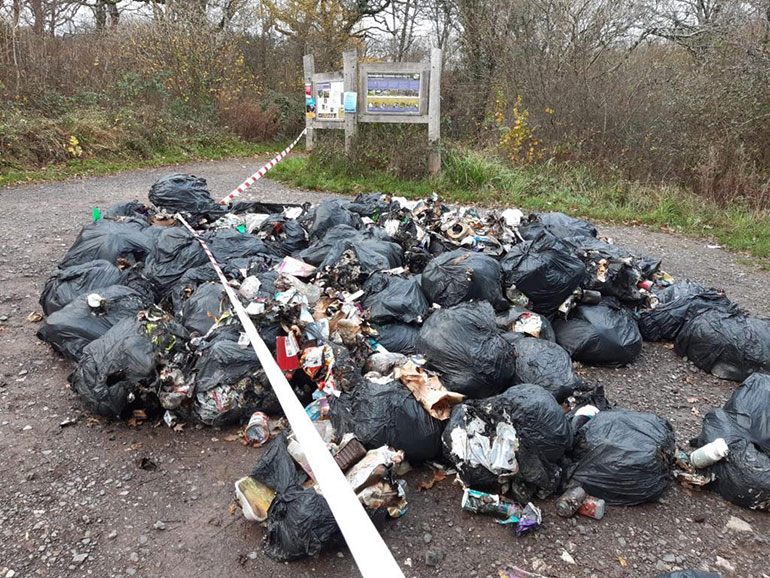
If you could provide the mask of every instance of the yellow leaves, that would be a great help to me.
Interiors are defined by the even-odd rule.
[[[81,157],[83,153],[83,150],[77,137],[73,135],[68,139],[68,145],[66,149],[72,157],[77,158]]]
[[[552,108],[548,107],[546,107],[544,111],[545,111],[545,113],[549,115],[553,115],[554,114],[554,110]]]
[[[495,105],[495,117],[497,126],[502,131],[497,145],[501,148],[513,163],[531,163],[538,159],[540,155],[538,148],[540,143],[535,137],[532,129],[529,124],[530,111],[523,107],[522,97],[518,94],[512,110],[512,121],[509,127],[504,126],[504,113],[507,103],[501,90],[498,90]]]

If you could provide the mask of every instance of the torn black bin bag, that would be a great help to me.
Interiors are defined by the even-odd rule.
[[[606,298],[596,305],[580,305],[570,314],[570,318],[566,320],[559,318],[555,319],[553,324],[557,339],[557,343],[569,352],[573,359],[589,364],[616,367],[628,364],[635,360],[642,348],[642,338],[636,321],[631,313],[620,305],[615,298]]]
[[[288,452],[284,434],[270,441],[251,475],[255,479],[273,489],[276,494],[268,510],[267,525],[263,540],[264,553],[271,559],[278,562],[286,562],[314,556],[322,550],[333,546],[341,542],[341,534],[334,517],[324,497],[312,488],[303,488],[292,459]]]
[[[158,296],[165,296],[176,282],[189,270],[210,263],[197,239],[183,227],[170,227],[160,233],[155,246],[145,262],[145,275],[153,282]]]
[[[421,322],[429,309],[429,304],[417,278],[389,277],[387,286],[382,290],[366,298],[363,303],[363,307],[370,310],[370,319],[376,323],[402,322],[406,323]]]
[[[353,433],[362,444],[369,449],[374,449],[386,444],[398,450],[403,450],[407,459],[414,462],[421,462],[439,457],[441,453],[441,436],[443,429],[442,422],[432,417],[415,398],[408,388],[394,380],[381,383],[366,379],[349,393],[342,393],[338,398],[330,397],[330,417],[335,430],[340,436],[346,433]]]
[[[551,212],[547,213],[541,213],[530,216],[527,222],[522,224],[519,228],[519,232],[525,240],[533,239],[539,236],[544,232],[558,238],[574,237],[575,236],[596,237],[598,233],[594,225],[586,221],[575,218],[559,212]]]
[[[56,351],[71,360],[78,360],[85,346],[103,335],[113,326],[126,317],[132,317],[152,303],[146,296],[132,288],[120,285],[115,285],[98,290],[98,294],[102,299],[101,303],[89,306],[87,294],[81,294],[67,305],[46,318],[37,333],[38,338],[49,343]]]
[[[705,310],[688,319],[677,334],[674,348],[677,355],[685,356],[699,368],[720,378],[741,381],[755,372],[770,372],[770,319],[766,319],[748,316],[736,308],[725,309],[714,308]]]
[[[531,311],[523,307],[515,306],[511,306],[509,310],[496,316],[496,323],[499,329],[505,332],[509,331],[531,335],[546,340],[556,342],[556,336],[551,323],[547,317]]]
[[[515,360],[513,347],[504,339],[500,330],[496,327],[494,310],[487,301],[464,303],[435,312],[424,323],[417,342],[417,352],[426,357],[428,367],[438,372],[445,387],[473,398],[485,398],[500,392],[511,385],[515,372]]]
[[[650,341],[675,340],[681,328],[687,320],[708,309],[717,309],[724,310],[737,309],[722,292],[714,289],[706,289],[696,283],[686,281],[672,285],[657,293],[659,302],[655,308],[641,311],[638,316],[638,323],[640,331],[644,339]]]
[[[302,250],[299,254],[299,258],[305,262],[315,266],[320,265],[338,241],[348,239],[359,240],[363,239],[359,231],[350,225],[341,224],[333,227],[329,229],[323,239],[312,242],[307,248]]]
[[[396,212],[400,210],[400,206],[398,202],[394,201],[387,201],[385,195],[381,193],[361,193],[348,205],[347,209],[364,217],[370,217],[374,222],[379,222],[381,216],[386,215],[392,212]]]
[[[333,199],[324,201],[314,207],[308,215],[308,218],[312,218],[309,229],[310,241],[324,238],[328,230],[338,225],[347,225],[356,229],[360,228],[362,224],[361,217],[348,209],[351,201],[342,199]]]
[[[101,212],[103,218],[133,217],[147,220],[150,210],[145,204],[140,202],[137,199],[132,201],[120,202],[112,205]]]
[[[173,286],[170,291],[168,297],[170,298],[174,313],[180,315],[184,304],[198,287],[206,282],[217,281],[218,277],[215,269],[208,263],[188,270],[182,276]]]
[[[673,429],[668,421],[654,414],[637,412],[620,409],[601,411],[578,430],[572,455],[575,464],[571,476],[571,481],[580,484],[588,494],[603,499],[610,505],[634,505],[657,500],[668,487],[676,447]]]
[[[228,211],[235,214],[249,213],[270,215],[283,212],[287,208],[299,207],[303,206],[295,203],[273,203],[256,200],[240,200],[231,204]]]
[[[102,219],[84,226],[58,267],[65,268],[86,263],[95,260],[105,260],[117,265],[121,262],[132,264],[143,261],[152,249],[154,244],[152,238],[146,234],[147,223],[136,219],[131,218],[118,220]]]
[[[290,220],[280,214],[271,215],[259,226],[259,232],[265,235],[265,243],[272,252],[281,257],[290,256],[294,255],[305,249],[308,245],[307,234],[299,221],[294,220]]]
[[[95,413],[112,418],[126,417],[132,409],[158,410],[159,406],[156,394],[157,368],[161,355],[167,355],[174,345],[186,342],[187,334],[179,325],[163,321],[146,324],[133,317],[128,317],[121,320],[102,336],[88,344],[83,350],[78,366],[69,378],[70,383],[80,395],[89,409]]]
[[[514,382],[524,384],[537,384],[552,394],[559,403],[571,396],[576,388],[582,385],[582,381],[574,372],[570,355],[561,346],[553,342],[518,333],[507,333],[503,336],[513,345],[515,352],[516,366]]]
[[[729,447],[729,454],[708,468],[717,478],[710,486],[721,494],[724,498],[737,505],[754,509],[770,510],[770,375],[755,373],[745,380],[734,392],[723,408],[711,410],[705,417],[697,444],[701,446],[720,438],[724,438]]]
[[[503,274],[503,283],[506,289],[514,285],[531,301],[533,310],[539,313],[552,313],[580,286],[585,274],[585,267],[582,261],[571,253],[570,248],[550,234],[541,234],[533,239],[514,245],[500,263]]]
[[[266,255],[277,256],[272,249],[268,248],[263,242],[254,236],[247,234],[243,234],[234,229],[218,229],[206,235],[206,242],[218,263],[223,264],[233,259]],[[276,263],[280,260],[276,258]]]
[[[82,293],[89,293],[102,288],[122,283],[123,273],[111,262],[104,260],[96,260],[78,265],[56,270],[46,282],[39,301],[45,315],[49,315],[65,306]]]
[[[347,239],[337,241],[319,265],[319,269],[324,270],[331,269],[338,265],[343,258],[345,252],[353,255],[363,275],[368,275],[377,271],[381,271],[399,267],[403,264],[403,255],[401,247],[395,243],[378,239],[368,238],[360,238],[355,240]]]
[[[223,313],[223,298],[225,302],[224,308],[227,309],[229,302],[221,285],[218,281],[201,284],[193,292],[188,299],[182,302],[181,310],[177,313],[177,318],[185,328],[200,335],[205,335]]]
[[[150,202],[156,207],[169,213],[183,213],[188,215],[197,223],[200,219],[215,220],[228,212],[226,207],[215,202],[210,193],[205,179],[182,173],[175,173],[164,176],[153,184],[148,195]]]
[[[398,323],[391,323],[393,324],[373,325],[372,328],[376,331],[376,335],[372,335],[377,342],[390,352],[408,355],[416,352],[416,344],[419,336],[420,326]]]
[[[192,368],[197,404],[195,408],[196,416],[205,424],[219,426],[235,423],[245,420],[255,411],[263,411],[269,414],[280,414],[280,405],[268,381],[254,350],[250,348],[242,349],[237,342],[226,340],[218,340],[202,348],[201,356],[196,360]]]
[[[528,500],[537,491],[541,496],[556,491],[561,482],[562,472],[560,465],[565,454],[572,445],[572,432],[563,411],[552,395],[539,386],[531,384],[512,386],[501,394],[483,400],[469,400],[455,407],[443,435],[444,452],[447,459],[456,467],[463,482],[473,488],[498,491],[500,482],[511,481],[517,499]],[[515,451],[515,439],[520,447]]]
[[[475,300],[489,301],[497,311],[506,310],[509,305],[502,292],[501,266],[493,257],[461,249],[442,254],[429,262],[422,272],[422,286],[429,301],[445,307],[452,306],[464,301]]]

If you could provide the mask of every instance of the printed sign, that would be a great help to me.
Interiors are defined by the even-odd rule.
[[[374,114],[420,114],[421,73],[391,73],[387,72],[379,73],[369,72],[367,75],[366,112]]]
[[[344,92],[344,113],[355,113],[357,110],[357,92]]]
[[[343,80],[332,80],[334,81],[318,82],[315,85],[316,115],[316,120],[342,120],[344,116],[343,100],[344,96]]]

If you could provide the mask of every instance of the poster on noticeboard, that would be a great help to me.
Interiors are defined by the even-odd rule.
[[[344,120],[344,84],[342,80],[331,80],[333,81],[315,82],[315,116],[316,120]]]
[[[375,114],[420,114],[421,73],[368,72],[366,76],[366,113]]]

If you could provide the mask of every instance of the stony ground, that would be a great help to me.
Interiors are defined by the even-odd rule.
[[[150,422],[137,428],[90,417],[67,385],[68,365],[34,337],[37,326],[27,321],[28,313],[39,310],[37,299],[45,280],[90,216],[91,208],[133,198],[144,200],[151,184],[169,169],[153,169],[106,177],[0,190],[0,405],[0,534],[0,576],[96,576],[197,577],[220,576],[322,577],[358,575],[347,550],[323,554],[320,558],[288,565],[272,563],[260,553],[261,528],[231,511],[232,482],[253,467],[259,451],[228,440],[237,429],[184,428],[180,433]],[[538,532],[520,539],[488,518],[471,515],[460,509],[461,489],[449,479],[424,492],[415,487],[431,473],[420,469],[408,474],[410,513],[386,528],[383,535],[408,577],[488,577],[510,564],[551,576],[651,577],[665,570],[684,567],[703,568],[745,578],[767,577],[770,573],[770,516],[729,505],[716,494],[671,488],[660,503],[632,508],[609,508],[604,520],[557,518],[551,502],[543,503],[544,524]],[[604,383],[608,396],[631,409],[657,412],[673,422],[681,446],[697,433],[705,411],[726,401],[736,384],[711,377],[678,359],[669,346],[646,343],[639,361],[624,369],[585,369],[586,376]],[[601,232],[632,249],[663,257],[668,272],[724,288],[732,298],[754,314],[768,315],[770,274],[750,270],[729,253],[707,247],[707,242],[631,228],[601,227]],[[259,166],[253,159],[190,164],[178,169],[208,178],[213,191],[224,194]],[[324,194],[293,190],[264,179],[246,197],[276,201],[321,200]],[[138,467],[144,457],[158,466],[152,471]],[[565,549],[575,560],[574,566],[560,559]]]

